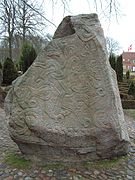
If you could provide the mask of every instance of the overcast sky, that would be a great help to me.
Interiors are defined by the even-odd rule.
[[[110,25],[109,22],[104,20],[106,19],[100,13],[98,14],[102,25],[102,27],[104,30],[105,36],[107,36],[111,37],[115,40],[119,42],[121,47],[121,53],[124,49],[124,51],[127,51],[128,48],[132,43],[133,51],[135,51],[135,24],[134,20],[135,14],[135,0],[127,0],[129,1],[123,0],[118,0],[120,4],[119,7],[120,10],[121,8],[121,16],[118,17],[118,23],[115,18],[112,18]],[[70,12],[66,11],[64,14],[63,9],[63,8],[61,4],[56,4],[58,5],[54,7],[56,8],[52,11],[51,4],[44,4],[46,11],[46,16],[56,24],[57,27],[63,18],[63,13],[64,15],[64,16],[69,15],[75,15],[79,14],[86,13],[96,12],[91,5],[91,3],[89,7],[87,0],[71,0],[70,4],[69,5]],[[51,27],[49,28],[49,32],[51,32],[53,34],[55,30],[55,28]],[[105,9],[106,7],[102,8]]]

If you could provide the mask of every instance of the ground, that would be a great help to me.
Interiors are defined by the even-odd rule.
[[[134,180],[135,178],[135,125],[135,121],[134,114],[135,110],[131,111],[125,111],[125,117],[128,127],[128,129],[131,141],[131,148],[130,153],[126,156],[107,161],[96,162],[92,163],[89,162],[78,165],[51,164],[47,164],[43,166],[33,163],[30,161],[26,160],[20,152],[17,146],[11,139],[8,134],[7,123],[5,117],[5,113],[3,108],[0,108],[0,155],[1,153],[0,160],[0,180],[57,180],[98,180]]]

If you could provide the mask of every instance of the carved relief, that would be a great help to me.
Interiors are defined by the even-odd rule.
[[[49,157],[57,158],[52,151],[59,153],[59,157],[65,157],[65,153],[77,161],[77,154],[88,154],[84,158],[89,159],[93,158],[97,159],[105,156],[105,145],[108,149],[110,157],[112,152],[116,155],[113,149],[118,143],[125,142],[123,145],[123,154],[128,151],[128,136],[124,119],[115,76],[107,62],[106,50],[104,46],[105,41],[97,16],[93,15],[81,15],[83,16],[71,17],[72,24],[76,33],[70,35],[66,34],[61,38],[56,36],[39,56],[27,72],[23,76],[18,79],[17,83],[13,85],[12,92],[9,97],[12,104],[12,108],[10,108],[9,125],[10,134],[15,141],[19,139],[25,144],[26,141],[29,148],[29,143],[33,143],[34,148],[40,144],[39,153],[43,154],[47,152],[46,148],[51,148],[50,152],[52,152]],[[26,153],[24,148],[22,148],[20,143],[20,149]],[[30,152],[35,153],[34,149],[30,150]],[[76,155],[72,155],[74,151]],[[61,154],[59,148],[63,153]]]

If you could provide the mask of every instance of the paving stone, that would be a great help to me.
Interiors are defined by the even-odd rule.
[[[0,176],[3,175],[4,172],[2,171],[0,171]]]
[[[42,179],[44,180],[50,180],[50,177],[47,176]]]
[[[49,177],[53,176],[53,170],[49,170],[46,174],[48,175],[46,176],[51,176]]]
[[[2,163],[0,165],[0,169],[4,169],[8,166],[6,164]]]
[[[33,180],[33,178],[31,177],[25,177],[24,180]]]
[[[120,175],[114,176],[116,179],[121,179],[123,177]]]
[[[20,177],[16,174],[12,177],[14,177],[14,179],[18,179]]]
[[[97,175],[101,173],[97,170],[94,170],[94,174]]]
[[[40,177],[36,177],[35,180],[41,180],[41,178]]]
[[[125,174],[125,172],[123,171],[119,171],[120,174]]]
[[[73,176],[73,180],[80,180],[80,178],[76,176]]]
[[[107,179],[107,175],[103,174],[100,175],[105,179]]]
[[[20,177],[16,180],[23,180],[23,177]]]
[[[46,171],[45,170],[41,170],[42,175],[43,174],[46,174]],[[36,173],[38,172],[37,170]],[[34,173],[35,173],[35,172],[34,171]]]
[[[127,176],[127,180],[133,180],[133,177],[128,175]]]
[[[91,175],[92,178],[97,178],[97,176],[95,175]]]
[[[16,173],[19,175],[17,176],[22,176],[24,174],[21,172]]]
[[[51,180],[56,180],[56,177],[52,177]],[[67,179],[66,177],[63,177],[59,180],[64,180],[64,178]],[[57,178],[57,180],[58,180],[58,179]]]
[[[127,171],[127,175],[132,176],[133,176],[134,173],[133,170],[128,169]]]
[[[93,173],[89,171],[84,171],[84,174],[89,176]]]
[[[98,176],[98,178],[99,180],[103,180],[103,177],[102,176]]]
[[[4,178],[4,180],[13,180],[13,177],[11,176],[7,176],[9,177]]]

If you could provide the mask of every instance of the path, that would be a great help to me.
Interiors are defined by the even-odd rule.
[[[1,153],[0,160],[0,180],[135,180],[135,143],[134,145],[135,139],[135,120],[134,120],[130,117],[126,115],[125,116],[125,120],[126,118],[128,124],[128,128],[131,140],[131,152],[125,158],[125,159],[115,166],[111,167],[107,167],[101,168],[102,167],[93,168],[86,166],[88,167],[79,167],[65,168],[63,167],[54,169],[50,167],[48,170],[37,166],[34,166],[28,170],[23,170],[16,168],[11,167],[5,163],[4,164],[3,160],[5,156],[8,151],[13,151],[17,153],[18,149],[16,145],[10,138],[8,134],[7,125],[7,123],[5,119],[5,114],[4,110],[0,108],[0,155]]]

